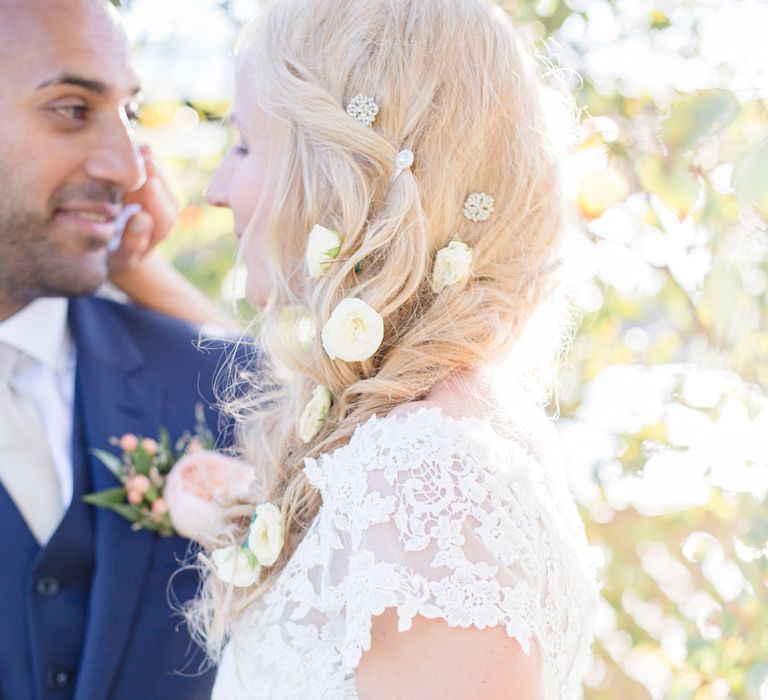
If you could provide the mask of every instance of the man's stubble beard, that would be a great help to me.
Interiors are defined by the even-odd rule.
[[[66,250],[61,239],[61,233],[56,230],[56,220],[53,214],[46,217],[26,209],[23,200],[6,181],[7,177],[0,176],[0,293],[7,303],[23,306],[40,297],[72,297],[94,293],[105,280],[107,275],[106,250],[102,251],[103,265],[94,260],[86,261],[86,250],[79,254]]]

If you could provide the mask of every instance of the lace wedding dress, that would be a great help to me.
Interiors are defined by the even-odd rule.
[[[318,459],[306,459],[305,474],[322,495],[323,505],[283,572],[263,599],[239,621],[224,652],[213,694],[214,700],[357,698],[354,673],[364,651],[370,648],[372,618],[388,608],[397,608],[400,631],[408,630],[415,615],[441,619],[453,627],[502,625],[527,653],[534,641],[540,649],[547,700],[581,698],[581,679],[590,644],[597,593],[594,568],[579,517],[566,486],[556,450],[552,450],[554,429],[542,415],[543,428],[517,421],[503,430],[479,418],[451,418],[432,406],[397,416],[373,417],[358,426],[348,444]]]

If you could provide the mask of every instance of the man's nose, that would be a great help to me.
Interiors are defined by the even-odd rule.
[[[121,122],[103,130],[98,142],[86,162],[86,171],[89,177],[97,180],[106,181],[118,186],[125,192],[135,191],[141,187],[146,180],[146,170],[144,160],[134,139],[131,127]]]

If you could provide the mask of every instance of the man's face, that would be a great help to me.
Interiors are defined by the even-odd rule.
[[[145,178],[144,166],[133,139],[131,121],[135,114],[138,82],[130,66],[129,47],[125,36],[102,0],[0,0],[0,301],[9,315],[39,296],[71,296],[93,292],[107,277],[107,244],[115,233],[114,217],[120,212],[123,193],[137,189]]]

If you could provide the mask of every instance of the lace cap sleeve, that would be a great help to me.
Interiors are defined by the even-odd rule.
[[[532,637],[538,637],[543,602],[540,595],[547,557],[543,549],[547,540],[534,505],[529,475],[536,464],[521,442],[500,438],[482,421],[446,419],[438,409],[422,409],[406,416],[373,419],[361,426],[352,441],[331,456],[306,463],[305,474],[321,492],[324,504],[318,521],[318,542],[324,542],[322,583],[318,603],[327,610],[336,608],[345,620],[341,663],[348,669],[355,669],[364,651],[370,649],[372,617],[391,607],[397,609],[399,630],[409,630],[414,616],[443,619],[450,627],[486,627],[502,625],[528,654]]]

